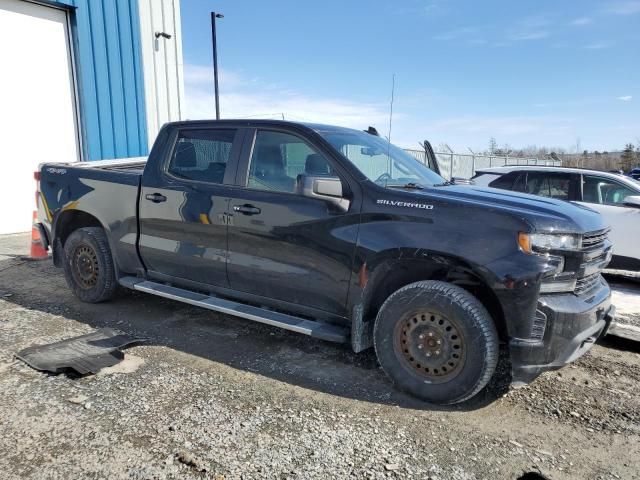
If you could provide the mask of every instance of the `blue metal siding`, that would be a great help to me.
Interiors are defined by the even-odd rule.
[[[140,27],[137,0],[60,0],[57,4],[70,7],[70,11],[80,106],[80,121],[82,130],[84,159],[91,160],[142,156],[148,153],[140,37]]]

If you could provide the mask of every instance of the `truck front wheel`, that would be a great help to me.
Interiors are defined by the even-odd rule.
[[[458,286],[439,281],[419,281],[399,289],[384,302],[377,316],[374,329],[374,346],[379,361],[384,371],[400,389],[428,402],[438,404],[450,404],[462,402],[474,396],[484,388],[495,371],[499,350],[498,336],[491,316],[477,298]]]
[[[116,292],[117,284],[113,260],[105,232],[102,228],[92,227],[86,227],[75,230],[67,239],[64,246],[64,270],[67,283],[77,297],[83,302],[94,303],[105,301],[113,297]]]

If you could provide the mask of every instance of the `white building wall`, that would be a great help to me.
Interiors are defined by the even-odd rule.
[[[139,0],[139,13],[140,17],[142,60],[143,66],[148,139],[150,149],[158,132],[165,122],[182,120],[185,112],[184,99],[183,66],[180,11],[180,0]],[[156,38],[156,32],[163,32],[171,35],[171,39],[160,37]]]

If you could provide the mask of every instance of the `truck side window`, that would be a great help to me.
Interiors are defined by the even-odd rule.
[[[303,174],[316,176],[321,175],[332,175],[332,170],[327,160],[312,147],[300,138],[290,134],[270,131],[258,131],[255,141],[250,164],[248,179],[248,187],[264,190],[294,193],[298,175]]]
[[[229,159],[234,137],[236,133],[235,129],[200,129],[196,130],[181,130],[168,169],[169,173],[180,178],[211,183],[223,183],[226,167]]]

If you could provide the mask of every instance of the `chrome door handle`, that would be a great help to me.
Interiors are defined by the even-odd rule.
[[[252,205],[246,204],[244,205],[235,205],[233,208],[234,211],[242,213],[245,215],[254,215],[259,214],[261,213],[261,209]]]
[[[167,197],[159,193],[152,193],[154,194],[149,194],[145,195],[145,198],[155,203],[165,202],[167,199]]]

